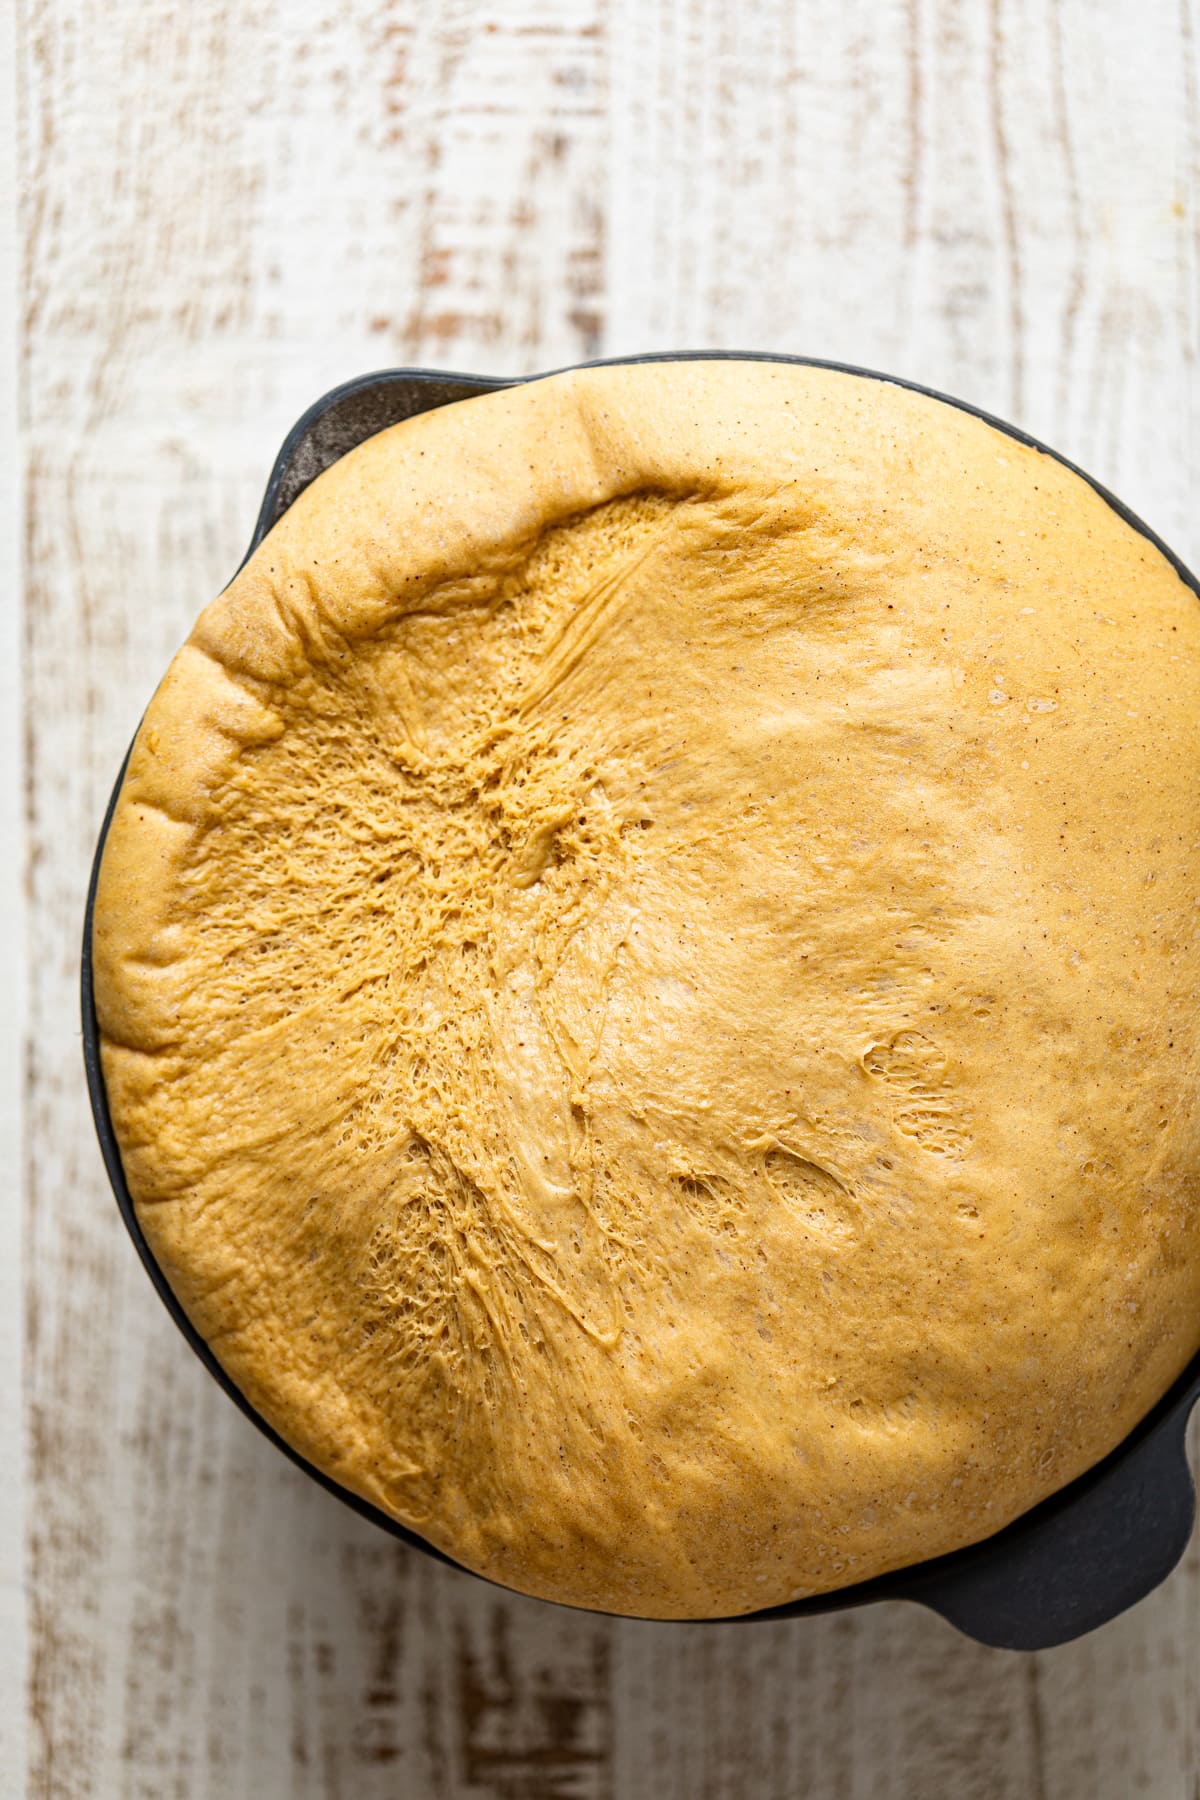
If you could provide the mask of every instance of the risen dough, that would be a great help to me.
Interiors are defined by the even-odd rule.
[[[337,464],[295,504],[177,655],[141,726],[104,856],[95,923],[96,989],[110,1106],[145,1235],[190,1316],[248,1398],[303,1455],[473,1569],[529,1593],[635,1615],[733,1614],[846,1584],[983,1537],[1103,1456],[1161,1394],[1200,1342],[1197,1188],[1200,607],[1161,554],[1066,468],[956,409],[883,382],[801,367],[684,362],[575,372],[445,409],[383,433]]]

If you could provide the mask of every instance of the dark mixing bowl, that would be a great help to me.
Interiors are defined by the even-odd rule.
[[[1195,1510],[1195,1493],[1184,1447],[1188,1418],[1200,1394],[1199,1356],[1122,1444],[1094,1468],[993,1536],[958,1552],[831,1593],[721,1623],[800,1617],[897,1599],[920,1602],[984,1644],[1017,1649],[1037,1649],[1069,1641],[1106,1622],[1148,1594],[1175,1566],[1188,1542]],[[254,550],[299,494],[326,468],[370,435],[424,411],[518,383],[506,379],[398,369],[369,375],[337,387],[310,407],[287,436],[272,470],[250,548]],[[122,766],[102,826],[88,891],[82,951],[82,1017],[86,1076],[101,1151],[122,1217],[155,1288],[181,1331],[213,1377],[267,1438],[331,1493],[396,1537],[446,1563],[452,1559],[329,1478],[290,1448],[242,1395],[194,1329],[145,1241],[127,1185],[104,1087],[92,982],[91,934],[97,871],[124,770]],[[1076,470],[1121,517],[1161,551],[1199,597],[1199,582],[1157,536],[1099,483],[1020,430],[957,400],[911,382],[896,382],[954,405]],[[707,357],[809,364],[890,381],[876,372],[805,358],[718,352],[616,359],[625,362],[691,360]]]

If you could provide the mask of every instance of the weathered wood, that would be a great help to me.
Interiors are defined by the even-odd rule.
[[[22,755],[20,561],[21,489],[17,451],[19,332],[18,326],[17,147],[13,132],[0,132],[0,993],[4,994],[8,1028],[0,1032],[0,1168],[18,1172],[23,1162],[21,1090],[24,1029],[24,856]],[[22,1312],[22,1215],[15,1199],[0,1210],[0,1367],[5,1397],[0,1404],[0,1640],[0,1695],[12,1697],[0,1706],[0,1769],[23,1769],[27,1757],[23,1687],[27,1655],[24,1597],[24,1424],[20,1399]],[[0,117],[14,117],[16,96],[13,19],[10,9],[0,13]]]
[[[95,1151],[79,1067],[76,951],[88,862],[106,793],[139,709],[197,609],[238,563],[276,443],[310,398],[346,375],[401,361],[517,373],[600,354],[668,346],[785,348],[894,370],[1014,416],[1109,481],[1193,562],[1200,562],[1200,376],[1200,29],[1193,0],[1168,10],[1066,0],[808,0],[556,0],[488,7],[479,0],[303,0],[267,10],[236,0],[189,8],[135,0],[18,0],[24,674],[30,870],[24,1208],[28,1686],[0,1682],[3,1743],[28,1701],[28,1794],[41,1797],[570,1797],[829,1796],[833,1800],[1180,1796],[1200,1793],[1200,1549],[1150,1601],[1081,1644],[1027,1659],[979,1649],[912,1607],[767,1627],[663,1627],[589,1618],[509,1597],[401,1549],[332,1501],[270,1450],[215,1389],[162,1313],[119,1226]]]

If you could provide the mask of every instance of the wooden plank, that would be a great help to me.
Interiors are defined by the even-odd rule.
[[[33,1624],[31,1793],[48,1795],[295,1794],[605,1792],[608,1735],[606,1625],[518,1605],[393,1547],[279,1461],[212,1388],[155,1302],[116,1220],[94,1149],[79,1078],[75,957],[87,862],[108,787],[139,708],[195,611],[237,565],[271,455],[290,420],[322,387],[368,366],[409,357],[507,367],[589,354],[598,338],[601,14],[589,4],[494,18],[479,6],[382,8],[329,17],[311,5],[274,20],[241,6],[195,11],[83,3],[26,7],[23,24],[28,271],[25,379],[29,396],[27,670],[34,800],[34,1028],[30,1049],[29,1268],[40,1272],[28,1308]]]
[[[1197,562],[1197,273],[1200,215],[1200,67],[1195,0],[1145,14],[1073,0],[886,0],[866,11],[823,0],[729,8],[713,0],[525,0],[493,9],[476,0],[305,0],[266,12],[240,0],[191,9],[126,0],[19,0],[23,193],[27,723],[32,887],[25,1205],[31,1796],[127,1796],[686,1797],[1195,1796],[1200,1770],[1200,1553],[1145,1605],[1082,1644],[1028,1659],[980,1649],[908,1606],[776,1627],[657,1627],[591,1618],[508,1597],[399,1548],[316,1489],[267,1447],[214,1389],[158,1306],[114,1215],[94,1148],[78,1067],[75,948],[88,858],[110,780],[138,711],[192,617],[238,562],[271,456],[289,422],[323,387],[374,365],[410,361],[515,373],[599,354],[688,345],[791,349],[892,369],[1018,417],[1110,482]]]
[[[17,224],[18,173],[15,136],[0,131],[0,992],[5,995],[6,1028],[0,1032],[0,1168],[19,1170],[24,1160],[22,1106],[25,993],[24,767],[22,753],[20,559],[21,493],[18,450],[19,286],[20,251]],[[0,1704],[0,1769],[22,1769],[26,1760],[26,1721],[22,1690],[28,1649],[24,1587],[24,1422],[19,1401],[22,1326],[23,1222],[19,1204],[0,1208],[0,1366],[9,1398],[0,1408],[0,1465],[6,1477],[0,1485],[0,1696],[13,1696]],[[16,99],[14,18],[8,9],[0,13],[0,118],[13,118]]]
[[[1197,74],[1194,31],[1164,12],[1141,17],[1135,43],[1114,10],[1020,0],[969,8],[941,0],[879,6],[853,20],[840,7],[758,7],[747,20],[714,3],[625,9],[615,27],[614,113],[634,126],[614,139],[610,341],[790,350],[901,372],[1018,420],[1106,479],[1195,563],[1200,548],[1192,496],[1200,473],[1194,428]],[[737,1768],[755,1770],[744,1791],[862,1795],[1194,1794],[1200,1604],[1194,1545],[1185,1568],[1156,1596],[1084,1643],[1022,1660],[965,1644],[914,1610],[892,1609],[783,1632],[761,1678],[746,1686],[743,1642],[684,1636],[672,1656],[648,1657],[637,1685],[655,1700],[639,1708],[618,1688],[621,1773],[668,1768],[667,1742],[685,1746],[663,1793],[739,1792]],[[643,1640],[620,1627],[619,1682]],[[750,1757],[772,1723],[774,1748]]]

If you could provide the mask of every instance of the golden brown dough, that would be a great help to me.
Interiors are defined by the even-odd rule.
[[[96,990],[111,1111],[145,1235],[190,1316],[248,1398],[304,1456],[474,1569],[524,1592],[658,1617],[734,1614],[843,1585],[986,1536],[1108,1452],[1159,1396],[1200,1343],[1200,1246],[1196,1243],[1200,606],[1160,553],[1063,466],[954,408],[885,383],[814,368],[688,362],[577,371],[429,414],[373,438],[314,483],[195,627],[143,720],[106,847],[95,917]]]

